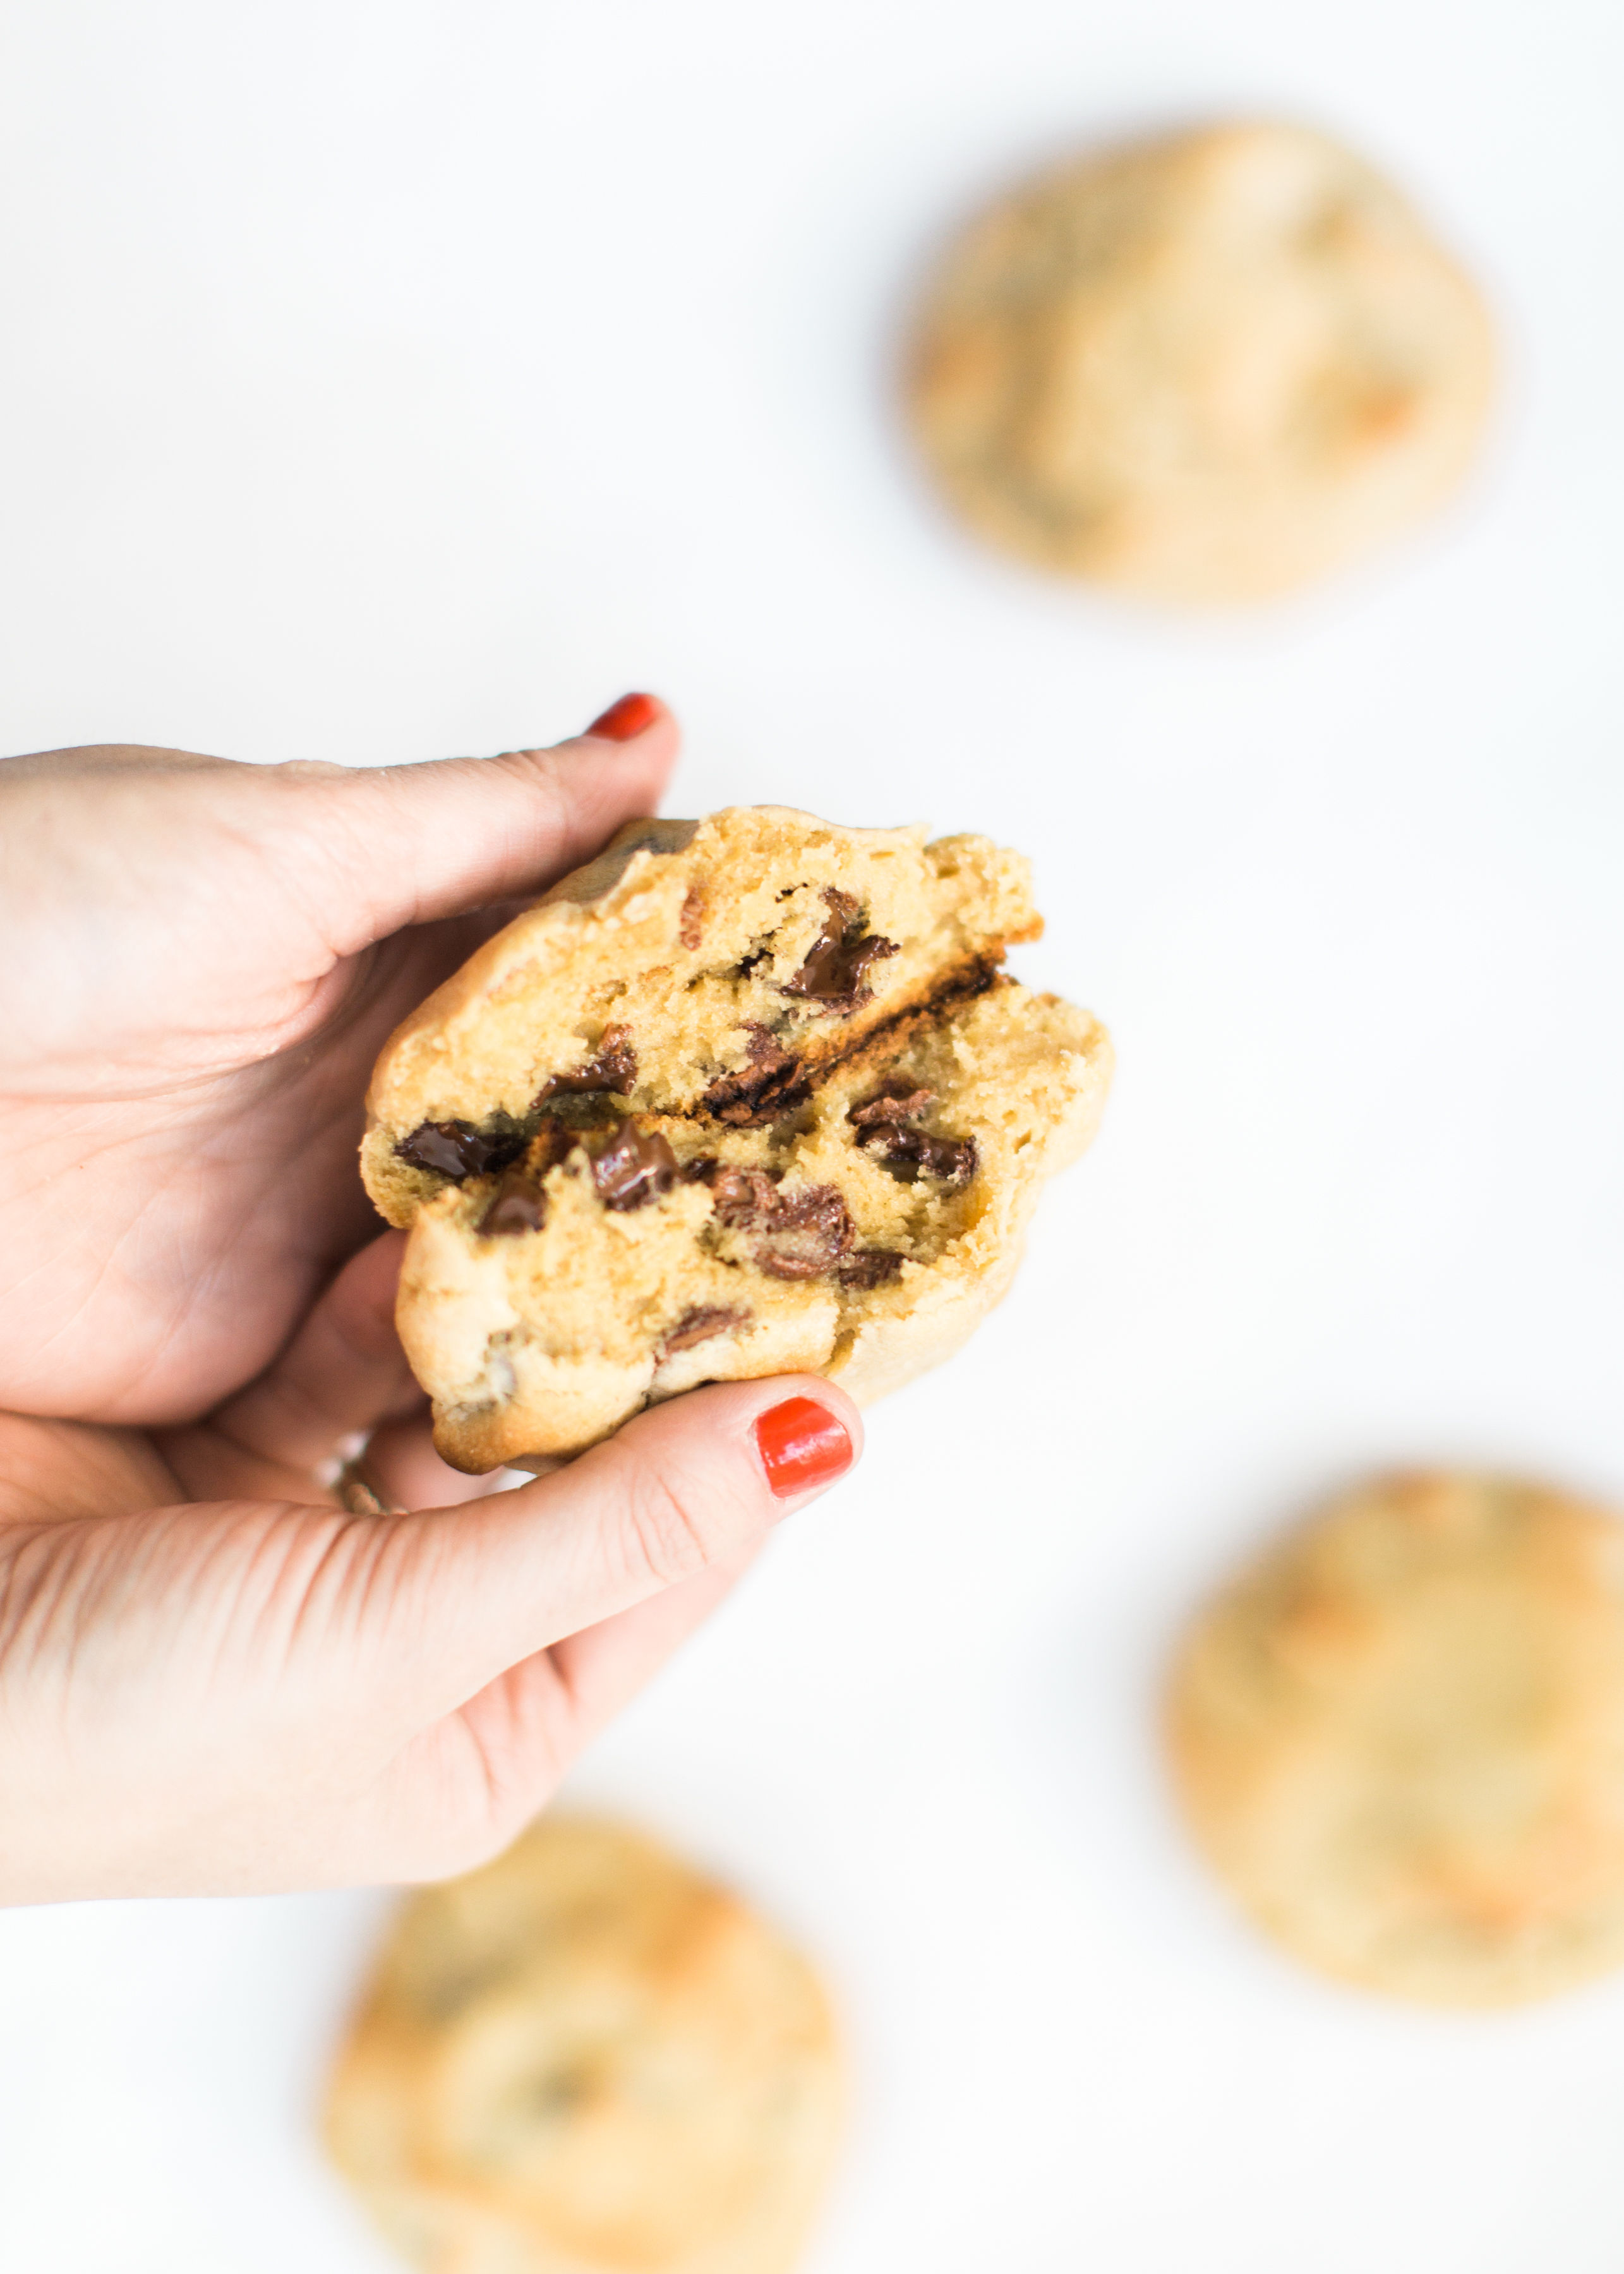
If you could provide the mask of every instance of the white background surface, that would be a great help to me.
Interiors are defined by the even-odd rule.
[[[690,730],[676,809],[779,798],[853,821],[980,827],[1034,851],[1049,936],[1019,965],[1109,1018],[1122,1074],[1098,1148],[1050,1197],[1026,1276],[968,1357],[876,1412],[863,1473],[786,1532],[738,1600],[594,1756],[575,1789],[630,1809],[754,1893],[819,1953],[846,2009],[858,2082],[850,2156],[808,2273],[1613,2274],[1624,2259],[1624,1981],[1511,2019],[1444,2020],[1368,2004],[1292,1971],[1234,1923],[1184,1848],[1159,1781],[1150,1713],[1167,1642],[1195,1594],[1245,1546],[1351,1469],[1402,1457],[1504,1460],[1624,1498],[1623,689],[1618,644],[1624,490],[1624,31],[1605,0],[823,0],[816,10],[748,0],[282,0],[278,6],[11,0],[0,38],[0,748],[115,738],[363,763],[556,739],[629,685],[663,690]],[[939,520],[899,448],[888,391],[899,309],[939,233],[991,185],[1096,129],[1238,107],[1329,122],[1405,179],[1487,282],[1507,340],[1507,397],[1488,465],[1463,507],[1417,545],[1304,603],[1231,623],[1165,621],[1049,588],[981,556]],[[313,2092],[382,1899],[350,1894],[239,1903],[106,1905],[0,1919],[0,2263],[9,2274],[361,2274],[386,2264],[312,2148]]]

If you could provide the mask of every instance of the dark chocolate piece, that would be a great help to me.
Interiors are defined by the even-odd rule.
[[[853,1245],[856,1231],[843,1198],[833,1186],[816,1185],[789,1196],[775,1195],[771,1214],[753,1249],[755,1260],[762,1269],[776,1278],[795,1281],[812,1278],[830,1271]]]
[[[717,1220],[728,1228],[747,1229],[770,1221],[778,1201],[774,1178],[761,1170],[718,1167],[710,1180]]]
[[[689,1309],[656,1346],[655,1358],[657,1367],[677,1352],[690,1348],[733,1329],[748,1324],[752,1315],[748,1309],[706,1306]]]
[[[935,1099],[935,1092],[926,1088],[912,1088],[904,1080],[888,1081],[872,1098],[848,1110],[847,1121],[860,1128],[868,1128],[877,1125],[898,1126],[921,1118]]]
[[[607,1209],[626,1212],[641,1207],[671,1189],[677,1180],[677,1162],[669,1144],[662,1133],[640,1130],[628,1119],[614,1137],[592,1157],[592,1174],[598,1195]]]
[[[975,1174],[979,1158],[975,1140],[937,1136],[916,1128],[878,1122],[858,1132],[858,1141],[865,1149],[876,1153],[887,1171],[903,1183],[912,1184],[923,1176],[955,1187],[966,1185]]]
[[[680,915],[678,930],[679,942],[682,947],[691,952],[699,948],[703,936],[703,921],[705,909],[705,896],[698,885],[689,886]]]
[[[853,1249],[837,1266],[836,1276],[841,1285],[856,1290],[866,1291],[889,1282],[898,1274],[905,1258],[899,1251],[877,1248]]]
[[[545,1194],[522,1171],[510,1170],[478,1223],[477,1232],[485,1238],[514,1236],[541,1229],[546,1219],[547,1205]]]
[[[748,1065],[737,1073],[722,1075],[707,1088],[699,1103],[718,1119],[734,1126],[762,1126],[778,1119],[804,1102],[810,1086],[797,1058],[783,1050],[765,1027],[753,1022],[748,1026]]]
[[[974,1140],[937,1136],[911,1126],[933,1103],[935,1093],[927,1088],[911,1088],[904,1080],[891,1080],[871,1098],[849,1109],[846,1119],[856,1128],[856,1142],[865,1149],[876,1153],[890,1173],[910,1184],[922,1175],[955,1186],[966,1185],[975,1173],[979,1155]]]
[[[819,937],[793,976],[783,983],[780,992],[808,999],[830,1014],[848,1015],[873,998],[865,977],[871,965],[899,952],[898,944],[876,934],[864,934],[858,902],[832,886],[823,894],[830,912]]]
[[[525,1148],[525,1133],[510,1128],[486,1132],[464,1120],[425,1121],[395,1146],[395,1154],[412,1166],[460,1181],[469,1176],[492,1172],[510,1163]]]
[[[810,1186],[787,1195],[778,1191],[775,1177],[762,1170],[718,1167],[710,1180],[716,1218],[724,1226],[754,1234],[753,1260],[772,1276],[793,1280],[815,1277],[831,1269],[853,1245],[856,1232],[843,1198],[832,1186]]]
[[[556,1096],[600,1092],[627,1095],[634,1088],[637,1073],[637,1057],[630,1040],[629,1029],[620,1024],[606,1026],[595,1055],[575,1069],[553,1075],[538,1093],[533,1103],[538,1106]]]

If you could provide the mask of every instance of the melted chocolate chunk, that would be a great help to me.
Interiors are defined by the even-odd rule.
[[[748,1309],[706,1306],[689,1309],[656,1346],[655,1358],[657,1367],[674,1353],[696,1345],[723,1333],[748,1323],[751,1314]]]
[[[699,948],[703,936],[703,922],[705,907],[705,895],[697,885],[688,887],[680,915],[678,930],[679,942],[682,947],[691,952]]]
[[[728,1228],[747,1229],[771,1220],[778,1201],[775,1181],[765,1171],[718,1167],[710,1180],[713,1199],[713,1209],[717,1220]]]
[[[872,998],[873,990],[865,979],[870,966],[899,952],[898,944],[875,933],[864,935],[859,906],[850,896],[831,887],[823,896],[831,911],[819,937],[799,968],[779,990],[814,1002],[822,1011],[847,1016]]]
[[[899,1126],[921,1118],[935,1099],[935,1092],[926,1088],[911,1088],[905,1081],[895,1080],[884,1085],[869,1101],[852,1106],[847,1114],[848,1122],[860,1128],[870,1128],[879,1125]]]
[[[545,1194],[521,1171],[509,1171],[478,1223],[477,1232],[485,1238],[515,1236],[540,1229],[546,1220],[547,1204]]]
[[[786,1195],[778,1190],[776,1178],[765,1171],[717,1166],[710,1178],[716,1219],[723,1226],[753,1234],[752,1257],[760,1268],[774,1276],[793,1281],[817,1276],[832,1269],[854,1242],[855,1230],[843,1198],[832,1186],[816,1186]]]
[[[455,1119],[444,1121],[425,1121],[396,1144],[395,1153],[413,1166],[460,1181],[469,1176],[492,1172],[510,1163],[523,1150],[527,1141],[523,1133],[508,1128],[486,1133],[468,1121]]]
[[[810,1186],[790,1196],[775,1195],[771,1214],[753,1249],[755,1260],[763,1270],[776,1278],[796,1281],[819,1276],[831,1269],[854,1244],[855,1229],[843,1198],[833,1186]]]
[[[605,1028],[597,1053],[576,1069],[552,1076],[536,1096],[535,1106],[560,1096],[602,1092],[628,1095],[635,1084],[637,1072],[637,1057],[626,1026],[612,1025]]]
[[[718,1119],[733,1126],[763,1126],[776,1120],[804,1102],[810,1087],[797,1058],[783,1050],[765,1027],[751,1023],[748,1048],[749,1065],[739,1073],[718,1077],[703,1094],[699,1104]]]
[[[934,1102],[935,1093],[927,1088],[911,1088],[904,1081],[893,1080],[868,1100],[849,1109],[847,1119],[855,1128],[858,1145],[876,1154],[887,1170],[903,1182],[913,1183],[923,1175],[955,1186],[969,1183],[979,1163],[974,1140],[937,1136],[912,1126]]]
[[[979,1158],[975,1140],[943,1137],[908,1126],[878,1123],[859,1132],[858,1143],[877,1155],[887,1171],[903,1183],[915,1183],[921,1176],[955,1186],[966,1186],[975,1174]]]
[[[866,1291],[887,1283],[898,1274],[905,1258],[899,1251],[877,1248],[854,1249],[841,1260],[837,1268],[836,1276],[841,1285],[855,1290]]]
[[[592,1174],[598,1195],[606,1208],[620,1212],[639,1209],[671,1189],[677,1180],[677,1163],[668,1141],[657,1132],[644,1132],[628,1120],[614,1137],[592,1157]]]

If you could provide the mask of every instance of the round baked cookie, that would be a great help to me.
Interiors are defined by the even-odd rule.
[[[384,1947],[335,2068],[325,2117],[328,2149],[393,2242],[427,2274],[783,2274],[797,2259],[832,2162],[840,2118],[840,2068],[828,2005],[812,1969],[748,1908],[644,1837],[606,1823],[546,1817],[492,1865],[408,1899]]]
[[[1547,1996],[1624,1964],[1624,1527],[1613,1517],[1542,1486],[1495,1477],[1443,1473],[1394,1476],[1353,1492],[1263,1556],[1200,1614],[1177,1656],[1167,1721],[1175,1778],[1199,1843],[1248,1913],[1296,1955],[1336,1977],[1393,1995],[1444,2006],[1493,2007]]]
[[[1223,604],[1256,600],[1315,578],[1424,517],[1458,485],[1477,447],[1492,394],[1494,343],[1479,296],[1392,185],[1335,141],[1292,124],[1217,125],[1110,149],[1052,170],[994,207],[952,247],[929,292],[913,344],[907,389],[913,425],[926,459],[949,500],[981,536],[1037,566],[1169,603]]]
[[[955,1350],[1008,1286],[1043,1178],[1082,1151],[1096,1126],[1109,1075],[1109,1043],[1094,1019],[1001,974],[1005,944],[1039,932],[1025,860],[974,836],[927,842],[922,830],[848,831],[781,808],[729,809],[702,822],[633,823],[605,854],[492,939],[390,1038],[373,1074],[362,1173],[382,1214],[410,1230],[396,1311],[403,1345],[433,1404],[438,1449],[467,1472],[578,1453],[644,1405],[703,1382],[806,1369],[838,1379],[861,1401],[879,1397]]]

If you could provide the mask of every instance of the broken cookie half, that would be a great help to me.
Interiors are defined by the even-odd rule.
[[[1088,1014],[1019,986],[998,969],[1007,944],[1039,934],[1025,859],[972,835],[926,842],[923,830],[847,831],[785,809],[728,809],[702,822],[642,821],[494,937],[395,1032],[377,1063],[361,1162],[369,1193],[389,1222],[410,1229],[396,1317],[415,1373],[433,1400],[436,1447],[469,1472],[583,1451],[644,1405],[704,1382],[806,1370],[834,1378],[863,1402],[898,1386],[955,1350],[1008,1286],[1042,1178],[1080,1154],[1095,1129],[1110,1073],[1109,1037]]]

